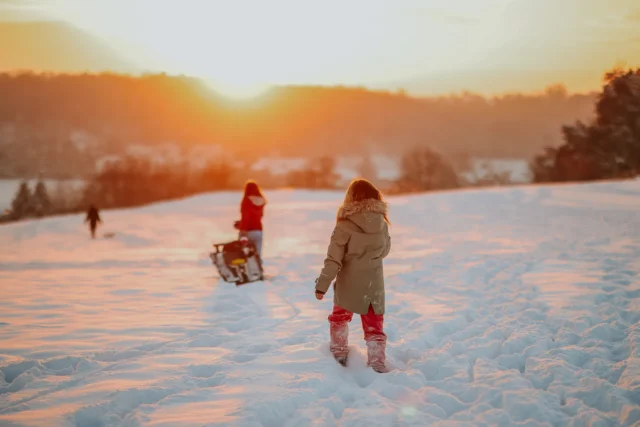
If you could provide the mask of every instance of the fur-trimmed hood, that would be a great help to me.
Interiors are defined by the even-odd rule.
[[[384,201],[373,199],[360,200],[362,201],[344,203],[338,210],[337,219],[346,219],[350,216],[358,213],[371,212],[386,215],[388,211],[388,204]]]
[[[388,211],[388,206],[386,202],[374,199],[367,199],[361,201],[344,203],[339,209],[337,215],[337,220],[348,220],[354,223],[366,233],[375,233],[379,232],[383,229],[385,222],[385,218]]]

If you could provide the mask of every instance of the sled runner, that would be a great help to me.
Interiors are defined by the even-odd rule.
[[[213,263],[217,268],[221,278],[225,281],[239,285],[264,279],[263,270],[260,258],[253,243],[245,237],[242,237],[238,240],[227,243],[214,244],[215,252],[210,253],[210,257]]]

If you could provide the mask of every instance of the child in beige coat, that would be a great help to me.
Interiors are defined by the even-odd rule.
[[[343,204],[338,211],[336,225],[332,234],[324,267],[316,282],[315,291],[317,299],[321,300],[334,280],[334,304],[333,311],[329,317],[331,342],[330,349],[337,361],[346,366],[348,354],[348,324],[352,319],[354,313],[360,314],[368,351],[368,365],[378,372],[385,372],[385,358],[386,336],[383,330],[383,318],[385,307],[383,260],[389,253],[391,246],[389,232],[388,209],[379,190],[371,183],[363,179],[352,182],[347,191]]]

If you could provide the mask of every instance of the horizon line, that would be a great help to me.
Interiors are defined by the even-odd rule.
[[[585,96],[597,94],[601,88],[584,91],[570,91],[564,81],[556,81],[548,84],[536,90],[511,90],[492,93],[469,89],[429,94],[419,94],[400,85],[396,89],[380,87],[375,84],[322,83],[264,83],[264,92],[275,89],[292,88],[305,88],[362,90],[376,94],[384,94],[416,99],[443,98],[452,98],[468,96],[477,96],[490,99],[517,95],[532,96],[540,96],[555,88],[563,90],[567,96]],[[0,75],[15,77],[30,75],[45,77],[74,76],[113,76],[133,78],[158,77],[178,78],[188,79],[201,82],[213,92],[227,98],[222,92],[217,90],[206,80],[213,80],[208,77],[185,73],[174,73],[157,70],[147,70],[136,72],[127,72],[115,70],[88,70],[68,71],[21,69],[12,69],[4,70],[0,69]],[[618,68],[612,67],[601,73],[603,85],[605,75]],[[623,67],[622,70],[635,71],[635,67]]]

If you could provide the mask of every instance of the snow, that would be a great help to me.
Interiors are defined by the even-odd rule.
[[[269,281],[239,287],[219,281],[207,255],[210,243],[232,239],[240,194],[220,193],[130,210],[102,212],[105,225],[101,233],[116,232],[115,237],[90,240],[81,215],[10,224],[0,228],[0,283],[0,425],[13,426],[177,426],[200,425],[283,426],[396,426],[415,425],[586,426],[639,425],[640,413],[640,182],[631,182],[464,191],[390,198],[393,249],[385,264],[387,300],[385,319],[389,373],[378,374],[366,367],[366,349],[358,317],[350,324],[350,367],[343,368],[330,358],[327,321],[332,298],[317,302],[313,293],[314,280],[319,272],[341,194],[336,192],[269,191],[264,252]]]

